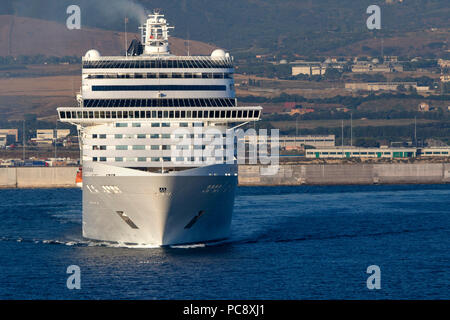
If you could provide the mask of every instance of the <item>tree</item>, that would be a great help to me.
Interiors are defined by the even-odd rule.
[[[24,115],[25,121],[30,122],[35,122],[37,120],[37,116],[36,114],[32,114],[28,113]]]
[[[450,93],[450,82],[445,82],[447,83],[442,83],[443,88],[443,92],[446,93]]]
[[[355,143],[355,146],[360,147],[379,147],[380,145],[377,140],[376,140],[373,138],[358,138]]]
[[[408,92],[412,94],[417,94],[417,89],[413,86],[409,86],[408,88]]]
[[[342,74],[341,73],[338,69],[330,67],[326,69],[325,75],[324,75],[327,80],[336,80],[340,79]]]
[[[397,91],[402,92],[406,92],[406,89],[404,85],[402,84],[401,84],[397,86]]]

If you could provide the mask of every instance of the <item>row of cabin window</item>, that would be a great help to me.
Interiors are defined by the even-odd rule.
[[[119,151],[136,150],[147,150],[145,145],[135,145],[131,146],[125,145],[116,145],[114,149]],[[148,150],[172,150],[172,145],[150,145]],[[104,145],[99,146],[96,145],[92,146],[92,150],[99,151],[106,151],[108,146]],[[177,145],[173,147],[177,150],[189,150],[191,146],[187,145]],[[207,145],[196,145],[192,146],[192,150],[206,150]],[[211,145],[212,149],[218,150],[224,148],[222,149],[226,149],[226,145]]]
[[[148,134],[150,135],[142,134],[133,135],[135,134],[115,134],[114,137],[116,139],[135,139],[133,138],[141,139],[145,139],[148,137],[151,139],[171,139],[172,137],[177,138],[195,138],[195,137],[203,139],[204,138],[217,138],[226,137],[226,133],[220,134],[209,134],[207,135],[203,133],[196,135],[192,133],[187,134],[178,134]],[[108,135],[104,134],[93,134],[92,137],[94,139],[106,139]]]
[[[83,106],[86,107],[229,107],[236,106],[236,99],[228,98],[202,98],[200,99],[87,99],[83,101]]]
[[[259,110],[213,110],[198,110],[193,111],[60,111],[60,118],[63,119],[135,119],[164,119],[168,118],[171,119],[186,118],[209,119],[215,119],[219,118],[223,119],[228,118],[259,118],[260,112]]]
[[[122,68],[129,69],[152,68],[199,68],[225,68],[230,69],[234,67],[231,62],[223,60],[133,60],[120,60],[118,61],[87,61],[83,62],[83,68],[88,69],[118,69]]]
[[[344,154],[341,152],[308,152],[308,155],[312,155],[316,153],[318,153],[324,155],[340,155]],[[375,155],[378,153],[374,152],[349,152],[350,154],[355,155]],[[380,152],[381,154],[388,155],[392,155],[392,153],[390,152]],[[344,153],[345,154],[345,151]]]
[[[302,138],[294,139],[287,139],[279,138],[279,142],[281,143],[281,142],[285,143],[286,142],[296,142],[300,143],[305,142],[335,142],[335,140],[331,139],[323,139],[319,138],[307,139]]]
[[[440,154],[444,155],[448,155],[450,153],[447,151],[438,152],[434,151],[435,152],[426,152],[423,154],[428,155],[440,155]],[[352,155],[374,155],[377,153],[375,152],[351,152]],[[329,155],[336,155],[334,154],[342,155],[342,152],[317,152],[317,153],[325,155],[331,154]],[[392,155],[392,152],[379,152],[382,153],[384,155]],[[316,152],[309,152],[306,154],[311,155],[312,155],[316,153]],[[412,152],[407,152],[410,153]]]
[[[231,79],[234,75],[231,73],[130,73],[126,74],[114,73],[109,73],[107,74],[90,74],[86,77],[89,79],[150,79],[167,78],[184,79],[182,78],[191,79]]]
[[[316,153],[318,153],[324,155],[340,155],[344,154],[341,152],[308,152],[308,155],[312,155]],[[376,155],[376,153],[374,152],[351,152],[351,154],[356,155]],[[388,152],[384,152],[385,155],[389,155],[392,153]],[[345,154],[345,151],[344,153]]]
[[[158,123],[156,122],[152,122],[151,125],[151,127],[171,127],[171,123],[169,122]],[[204,127],[205,124],[202,122],[198,122],[196,123],[192,123],[192,127]],[[116,127],[128,127],[128,123],[116,123]],[[181,127],[189,127],[189,123],[185,122],[181,122],[183,123],[178,123],[178,126]],[[132,123],[132,127],[141,127],[141,123]]]
[[[227,85],[93,85],[91,90],[95,92],[99,92],[131,91],[227,91]],[[230,91],[233,88],[230,84]]]
[[[207,157],[153,157],[149,158],[145,157],[131,158],[116,157],[114,158],[115,162],[123,162],[125,161],[130,162],[134,162],[136,161],[141,162],[145,162],[149,161],[154,162],[172,162],[170,161],[177,162],[194,162],[198,161],[203,162],[209,161]],[[104,162],[108,161],[108,157],[93,157],[92,160],[94,162]],[[213,158],[209,158],[220,162],[224,161],[224,157],[215,157]]]
[[[165,123],[159,123],[153,122],[155,123],[151,123],[151,127],[156,128],[162,127],[164,128],[171,127],[171,123],[163,122]],[[129,123],[117,123],[114,125],[118,128],[124,128],[128,127]],[[106,139],[106,134],[92,134],[93,138],[101,138]],[[204,127],[204,123],[200,122],[201,123],[191,123],[192,127]],[[178,123],[178,127],[189,127],[190,124],[186,122],[182,122],[184,123]],[[131,126],[137,128],[137,127],[141,127],[141,123],[131,123]],[[121,134],[115,134],[116,138],[121,138],[124,136]],[[134,137],[134,135],[126,135],[127,137],[130,136]],[[138,133],[138,138],[143,135],[139,134]],[[225,133],[224,136],[226,135]]]
[[[430,152],[428,151],[423,154],[428,155],[440,155],[440,154],[444,155],[448,155],[449,153],[448,151],[444,151],[440,152],[438,151]]]

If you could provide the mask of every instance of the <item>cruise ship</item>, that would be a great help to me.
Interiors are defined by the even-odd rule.
[[[199,243],[222,240],[229,236],[237,181],[237,167],[233,144],[233,131],[239,126],[260,119],[261,106],[239,106],[235,97],[233,58],[222,49],[216,49],[208,56],[175,56],[169,52],[169,32],[172,28],[160,12],[153,12],[141,28],[141,40],[133,40],[124,56],[103,56],[96,50],[89,50],[82,60],[82,88],[77,97],[78,105],[71,107],[61,107],[57,109],[60,121],[77,125],[81,149],[83,184],[83,213],[82,222],[83,238],[127,244],[169,245]]]

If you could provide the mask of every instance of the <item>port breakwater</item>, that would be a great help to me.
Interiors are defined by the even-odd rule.
[[[278,171],[272,175],[262,175],[260,170],[264,167],[260,165],[239,165],[239,185],[244,186],[316,185],[398,184],[431,184],[450,183],[450,163],[392,163],[390,164],[286,164],[280,165]],[[75,178],[78,167],[34,167],[30,168],[20,167],[0,168],[0,188],[70,188],[75,187]]]
[[[75,182],[76,173],[78,169],[77,167],[10,167],[8,168],[0,168],[0,188],[67,188],[76,187]]]
[[[276,174],[272,175],[262,175],[261,170],[262,166],[252,165],[243,165],[239,167],[239,184],[247,186],[269,186],[292,185],[355,185],[359,184],[363,185],[370,184],[431,184],[450,183],[450,163],[391,163],[387,164],[294,164],[280,165]]]

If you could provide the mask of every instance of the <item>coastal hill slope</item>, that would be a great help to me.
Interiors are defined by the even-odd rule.
[[[249,57],[259,54],[285,56],[289,59],[299,56],[317,56],[340,55],[348,56],[365,55],[377,56],[381,54],[382,45],[380,39],[384,40],[383,54],[410,57],[422,56],[430,58],[441,57],[448,52],[449,25],[450,7],[447,0],[386,0],[374,2],[373,0],[279,0],[273,1],[263,0],[216,1],[196,0],[76,0],[81,9],[83,27],[120,32],[124,30],[124,18],[129,17],[128,31],[137,32],[137,25],[155,8],[159,8],[175,28],[173,35],[180,38],[188,38],[214,44],[231,51],[237,58]],[[65,11],[69,5],[73,4],[73,0],[2,0],[0,14],[21,16],[59,22],[63,26],[68,16]],[[370,15],[366,13],[367,8],[375,3],[381,7],[381,30],[367,30],[366,21]],[[67,44],[67,48],[79,46],[81,38],[86,48],[98,44],[88,35],[90,30],[82,30],[82,37],[74,37],[77,32],[67,33],[69,39],[76,38],[76,44]],[[106,47],[123,46],[119,34],[100,44]],[[64,37],[61,30],[53,30],[52,37],[45,39],[44,44],[52,44]],[[24,30],[32,34],[41,27],[26,24]],[[2,33],[2,40],[8,36],[8,21]]]
[[[119,55],[124,54],[125,40],[125,33],[94,28],[90,28],[84,27],[79,30],[69,30],[64,24],[52,21],[9,15],[0,15],[0,56],[38,55],[53,56],[61,57],[66,56],[82,56],[90,49],[97,49],[103,55]],[[189,41],[190,55],[209,55],[216,47],[199,41]],[[171,52],[177,55],[187,55],[187,41],[179,38],[171,37]],[[128,35],[128,43],[134,38],[140,38],[139,34],[130,32]]]

